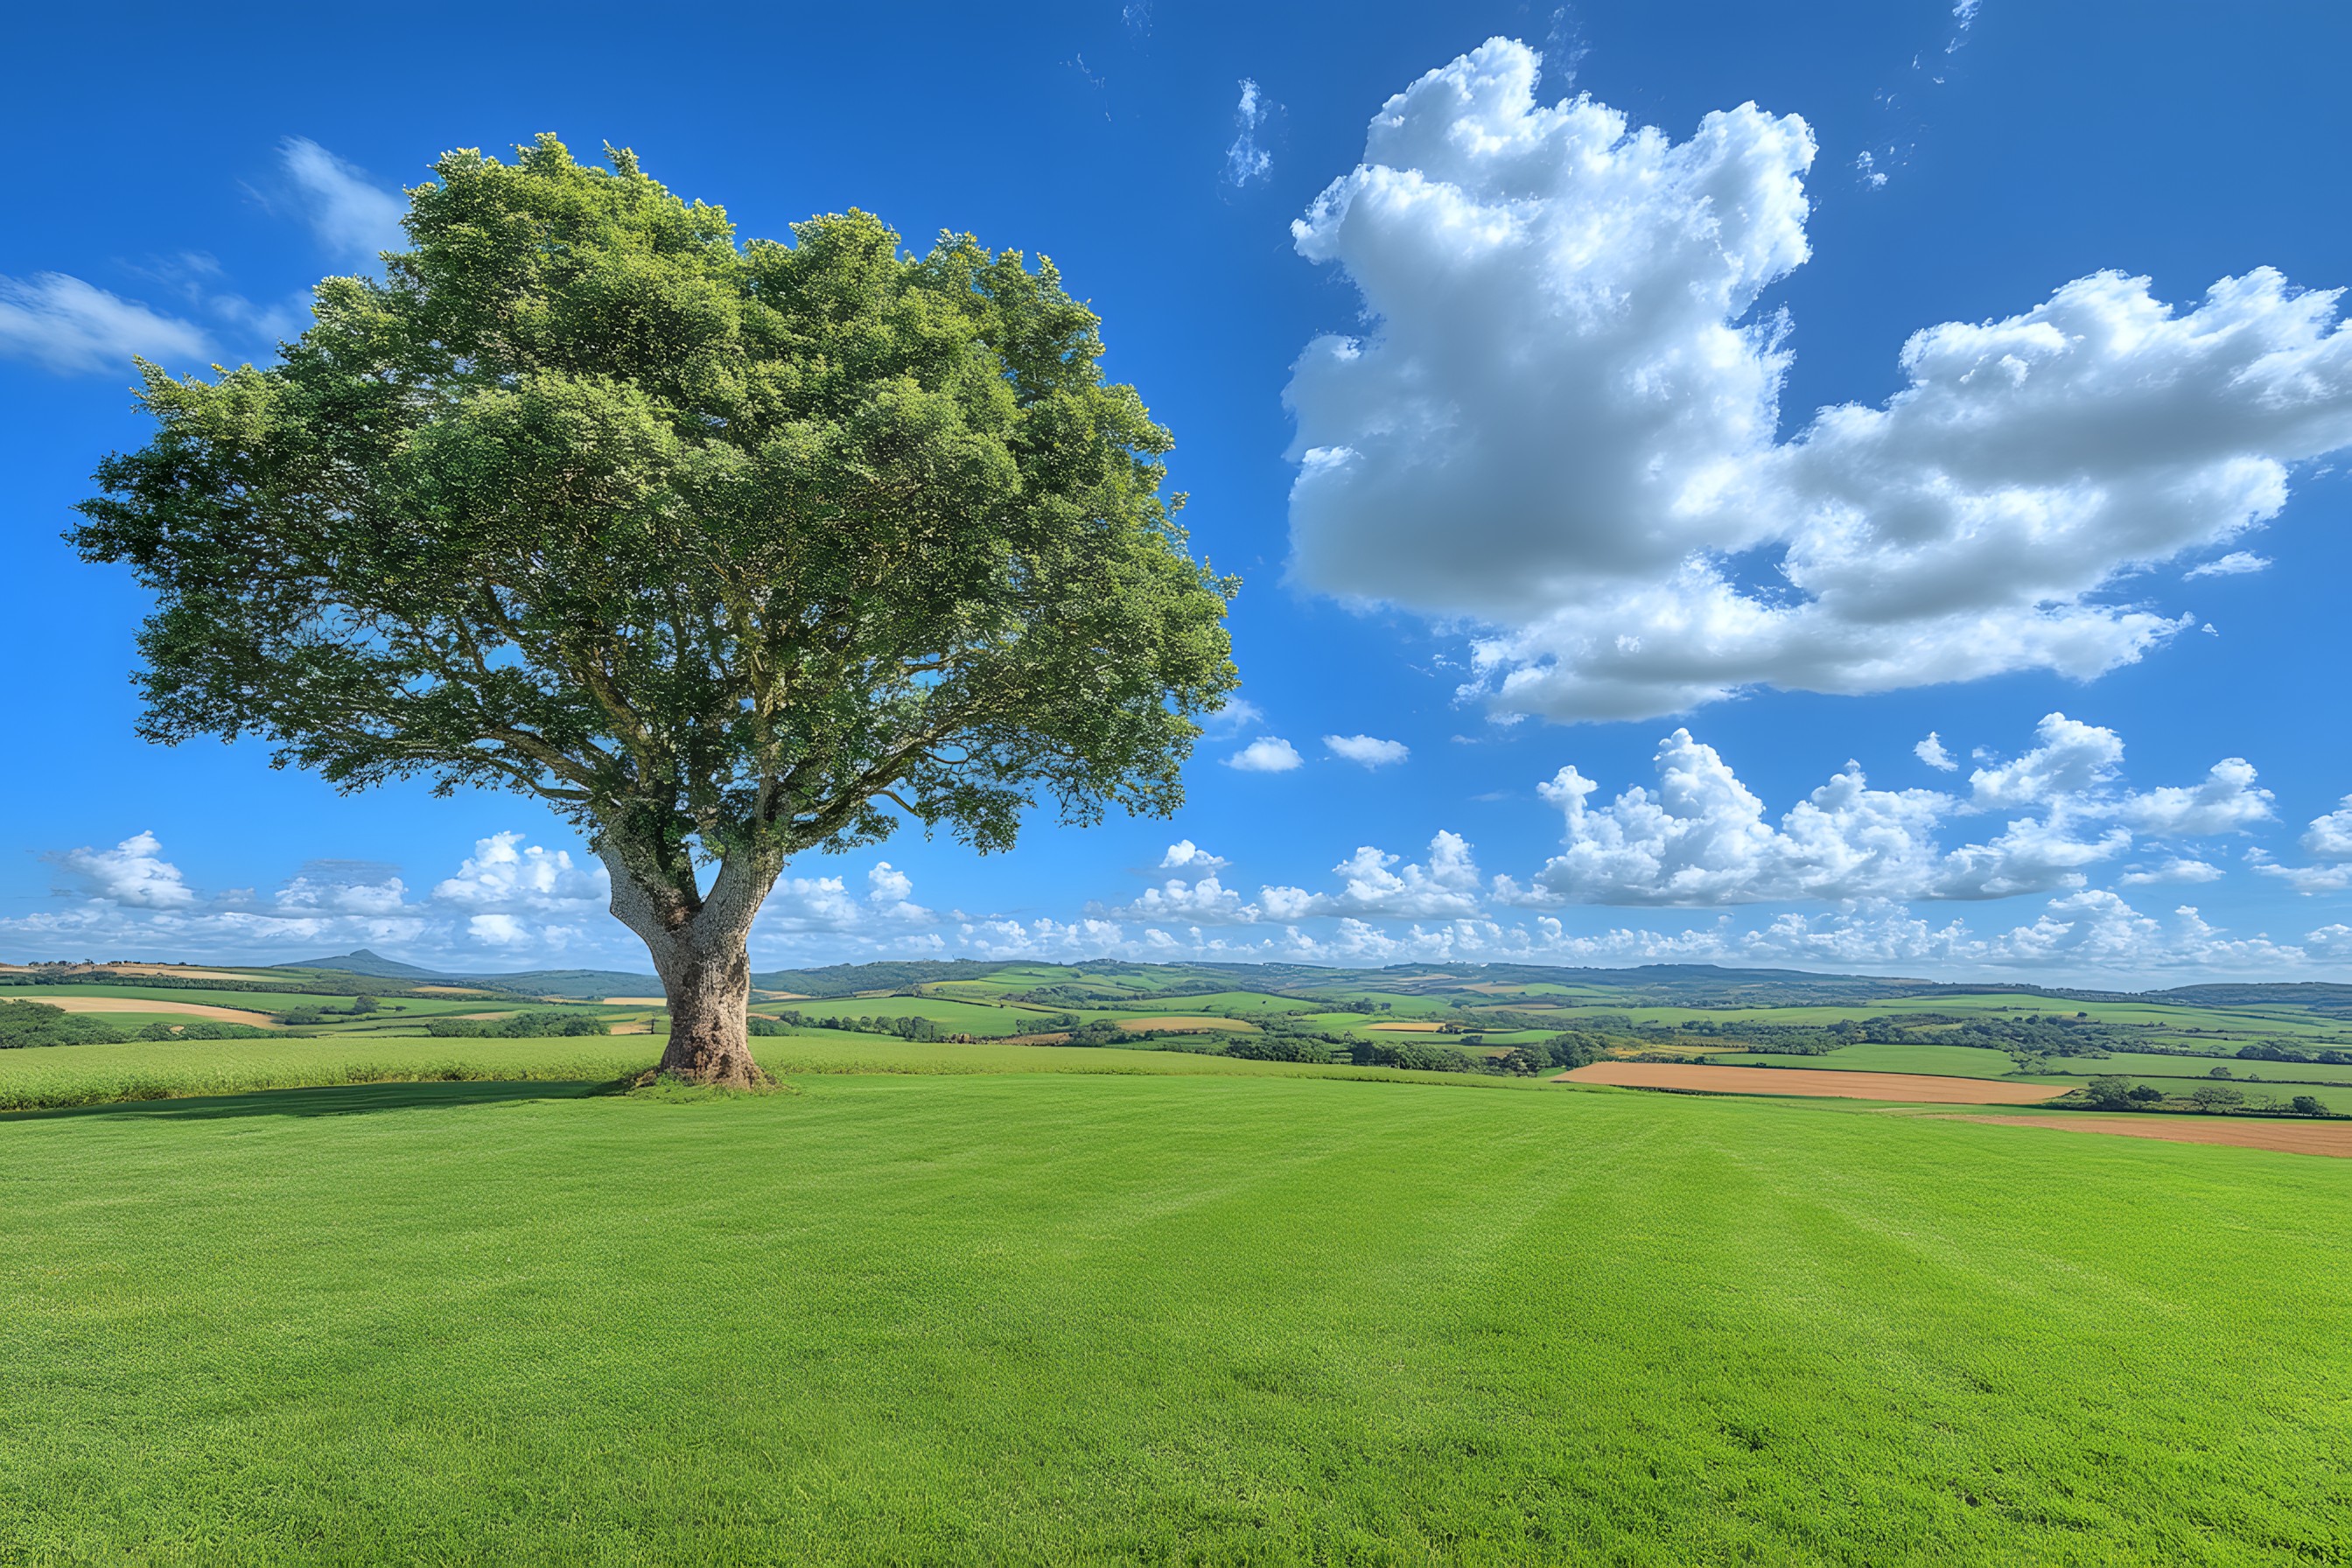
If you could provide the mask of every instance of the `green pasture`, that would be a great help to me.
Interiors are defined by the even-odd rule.
[[[610,1081],[654,1065],[662,1042],[646,1035],[529,1039],[319,1037],[196,1042],[157,1042],[51,1047],[0,1051],[0,1111],[297,1088],[405,1081]],[[1153,1076],[1322,1077],[1528,1090],[1542,1089],[1543,1079],[1258,1061],[1187,1052],[1130,1048],[908,1042],[888,1037],[821,1031],[753,1040],[756,1059],[774,1074],[973,1075],[1065,1073]]]
[[[891,996],[870,998],[847,998],[755,1004],[752,1012],[770,1015],[794,1011],[808,1018],[922,1017],[950,1032],[1003,1037],[1034,1031],[1047,1012],[1027,1007],[999,1005],[930,996]]]
[[[1282,1077],[807,1077],[795,1095],[692,1101],[569,1098],[561,1085],[394,1085],[131,1106],[0,1121],[0,1562],[1538,1562],[1905,1564],[2326,1563],[2345,1554],[2352,1275],[2336,1265],[2352,1204],[2339,1163],[1771,1102],[1577,1091],[1468,1094]]]

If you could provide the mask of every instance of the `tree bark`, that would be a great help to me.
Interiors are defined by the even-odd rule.
[[[748,1007],[751,976],[747,943],[752,918],[782,868],[782,858],[753,854],[725,859],[707,897],[698,890],[690,863],[681,847],[633,845],[610,837],[600,852],[613,874],[612,912],[645,941],[664,988],[671,1031],[657,1070],[691,1082],[747,1089],[767,1081],[749,1048]]]

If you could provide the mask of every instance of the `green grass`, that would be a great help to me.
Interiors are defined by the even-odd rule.
[[[52,1114],[0,1124],[0,1562],[1577,1562],[1648,1563],[2341,1563],[2352,1431],[2352,1273],[2338,1267],[2352,1197],[2338,1163],[1782,1104],[1594,1092],[1441,1094],[1394,1086],[1228,1077],[811,1077],[797,1095],[686,1102],[552,1098],[515,1084],[362,1088]]]
[[[0,1051],[0,1112],[309,1087],[439,1080],[610,1081],[654,1064],[663,1042],[649,1036],[610,1036],[534,1040],[319,1037],[55,1047]],[[913,1075],[1051,1074],[1344,1078],[1526,1090],[1543,1088],[1543,1079],[1410,1072],[1380,1068],[1266,1062],[1164,1050],[908,1042],[880,1036],[815,1032],[752,1040],[755,1058],[772,1073]]]

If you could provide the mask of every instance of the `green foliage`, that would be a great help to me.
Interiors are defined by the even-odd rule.
[[[2092,1108],[2105,1110],[2119,1110],[2132,1109],[2135,1103],[2133,1093],[2134,1087],[2129,1079],[2112,1076],[2103,1076],[2090,1079],[2082,1093]]]
[[[2244,1091],[2235,1087],[2220,1084],[2207,1084],[2197,1089],[2189,1097],[2190,1102],[2201,1111],[2213,1112],[2231,1110],[2244,1104]]]
[[[1483,1070],[1488,1063],[1462,1050],[1408,1040],[1392,1043],[1381,1042],[1357,1047],[1357,1058],[1379,1066],[1424,1071],[1465,1072]]]
[[[0,1001],[0,1048],[45,1047],[118,1041],[125,1037],[119,1031],[91,1016],[68,1013],[60,1008],[27,1001]]]
[[[499,1019],[438,1017],[426,1020],[425,1029],[428,1037],[443,1038],[544,1038],[604,1035],[607,1031],[606,1021],[598,1016],[579,1012],[538,1011],[521,1013]]]
[[[1229,1037],[1223,1044],[1223,1054],[1240,1059],[1314,1063],[1326,1063],[1334,1059],[1331,1048],[1322,1042],[1307,1038],[1259,1035]]]
[[[2326,1106],[2315,1096],[2308,1094],[2298,1094],[2291,1098],[2290,1108],[2295,1114],[2305,1116],[2320,1116],[2328,1114]]]
[[[1160,490],[1170,440],[1131,388],[1104,380],[1097,319],[1065,291],[1054,266],[948,234],[918,258],[879,220],[855,211],[794,225],[793,243],[739,242],[722,210],[674,196],[621,151],[593,168],[546,136],[512,162],[452,152],[411,195],[407,249],[386,258],[386,276],[322,281],[311,324],[274,365],[182,381],[145,365],[141,402],[157,427],[146,447],[107,458],[72,539],[89,560],[131,563],[157,603],[141,638],[147,738],[256,735],[347,790],[407,776],[532,792],[605,843],[634,846],[633,873],[698,910],[688,850],[777,863],[793,851],[874,842],[894,825],[884,800],[985,850],[1008,847],[1027,807],[1049,797],[1065,822],[1174,808],[1195,725],[1234,684],[1223,615],[1234,585],[1192,561]]]

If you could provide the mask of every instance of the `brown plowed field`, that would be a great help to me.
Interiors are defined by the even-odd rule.
[[[2032,1104],[2066,1093],[2063,1088],[1951,1077],[1822,1069],[1788,1069],[1618,1061],[1597,1063],[1559,1075],[1554,1081],[1597,1083],[1627,1087],[1762,1095],[1843,1098],[1916,1103],[1961,1104]]]
[[[266,1013],[173,1000],[122,997],[99,997],[50,994],[11,994],[6,999],[37,1001],[69,1013],[125,1013],[148,1015],[165,1014],[267,1027],[276,1026]]]
[[[1976,1116],[1956,1119],[1997,1124],[2042,1127],[2172,1142],[2250,1148],[2307,1154],[2352,1158],[2352,1121],[2294,1121],[2186,1115],[2150,1117],[2051,1115],[2047,1116]]]

